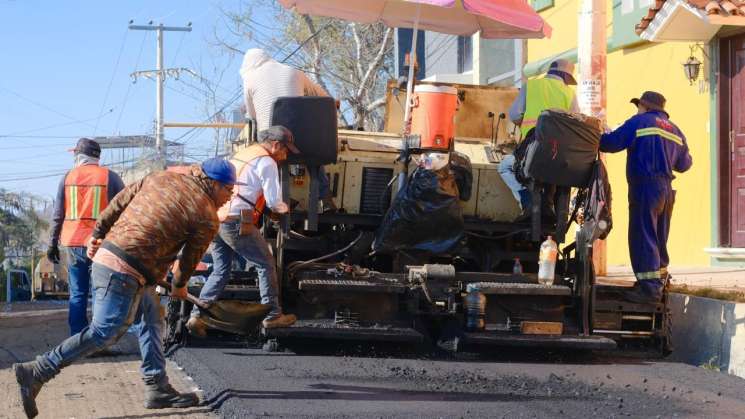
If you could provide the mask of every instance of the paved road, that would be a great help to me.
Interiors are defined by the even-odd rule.
[[[298,355],[290,353],[266,353],[256,348],[181,348],[172,356],[205,391],[205,398],[223,417],[344,418],[420,418],[607,417],[745,417],[745,380],[715,372],[682,364],[610,357],[576,358],[569,363],[538,363],[511,353],[509,362],[479,359],[462,360]]]
[[[203,419],[213,417],[210,407],[203,406],[186,409],[165,409],[156,411],[145,409],[143,403],[144,386],[139,374],[140,358],[136,339],[129,334],[113,347],[122,355],[83,359],[66,368],[42,389],[36,401],[40,412],[38,419],[77,418],[120,418],[171,417]],[[30,360],[36,355],[50,349],[68,336],[66,304],[50,302],[29,303],[14,303],[12,307],[4,306],[0,308],[0,419],[16,419],[25,417],[19,400],[17,384],[10,368],[11,363]],[[173,385],[181,391],[192,390],[195,385],[169,361],[168,373]]]

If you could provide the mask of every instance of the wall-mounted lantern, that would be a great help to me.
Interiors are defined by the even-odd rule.
[[[682,63],[686,79],[688,80],[691,86],[697,80],[699,75],[702,62],[694,56],[694,51],[696,48],[700,48],[705,58],[707,58],[706,52],[700,44],[694,44],[689,47],[690,49],[690,55],[686,61]]]
[[[693,82],[698,79],[701,63],[697,58],[691,55],[683,65],[684,69],[685,75],[691,85],[693,85]]]

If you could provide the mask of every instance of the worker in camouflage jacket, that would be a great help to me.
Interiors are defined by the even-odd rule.
[[[161,171],[147,176],[139,182],[130,185],[118,194],[98,219],[87,245],[89,257],[93,260],[92,279],[95,303],[91,324],[50,351],[37,357],[34,361],[12,365],[27,417],[34,417],[38,412],[34,401],[42,386],[74,361],[115,343],[136,320],[142,358],[141,371],[146,385],[145,408],[188,407],[199,403],[195,393],[178,393],[168,382],[162,345],[162,321],[158,297],[154,290],[156,281],[164,279],[171,264],[176,261],[171,289],[172,297],[186,298],[188,280],[218,230],[217,209],[230,199],[236,179],[235,167],[229,162],[221,159],[209,159],[200,166],[192,166],[190,175]]]

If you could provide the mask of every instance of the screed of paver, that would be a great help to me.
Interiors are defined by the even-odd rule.
[[[37,399],[39,418],[110,418],[155,417],[204,418],[215,416],[209,407],[199,406],[187,409],[169,409],[151,410],[143,408],[144,387],[139,370],[140,363],[138,346],[133,336],[127,335],[113,348],[122,354],[118,356],[83,359],[66,368],[50,382],[44,385]],[[55,312],[43,314],[29,310],[27,315],[0,317],[0,418],[25,418],[19,399],[17,385],[10,366],[14,362],[25,361],[61,342],[67,335],[66,313]],[[188,379],[175,363],[168,361],[167,370],[172,385],[179,391],[192,391],[196,389],[194,382]]]

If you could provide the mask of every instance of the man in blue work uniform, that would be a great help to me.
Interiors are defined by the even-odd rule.
[[[669,120],[669,116],[664,109],[666,100],[659,92],[645,91],[641,97],[630,100],[638,109],[638,113],[614,131],[602,135],[599,150],[612,153],[627,150],[627,180],[629,184],[629,230],[628,237],[631,261],[637,282],[631,290],[626,292],[625,299],[638,303],[652,303],[660,301],[668,275],[667,270],[669,259],[666,244],[668,237],[675,195],[670,182],[675,178],[672,171],[685,172],[692,166],[692,160],[685,137],[678,127]]]

